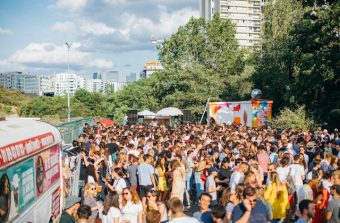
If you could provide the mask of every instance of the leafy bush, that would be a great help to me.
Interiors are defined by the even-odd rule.
[[[280,111],[279,115],[274,118],[272,124],[273,128],[284,129],[288,128],[299,129],[310,129],[314,128],[316,124],[315,121],[307,116],[304,106],[300,106],[293,110],[289,108],[284,108],[284,109]]]

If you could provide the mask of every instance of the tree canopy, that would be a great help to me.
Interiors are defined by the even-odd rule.
[[[298,108],[297,115],[304,114],[302,108],[306,110],[307,118],[312,117],[319,123],[326,123],[331,127],[340,125],[340,54],[339,50],[340,42],[340,2],[331,0],[319,1],[276,0],[267,2],[264,9],[264,22],[261,49],[257,51],[245,50],[240,48],[235,37],[235,25],[228,19],[221,19],[218,13],[214,14],[212,20],[207,22],[202,18],[191,18],[186,25],[182,26],[158,47],[159,58],[165,70],[155,72],[150,78],[137,81],[127,86],[121,91],[104,96],[87,92],[83,90],[78,91],[72,99],[72,116],[109,116],[121,121],[129,108],[140,110],[147,109],[155,111],[168,106],[175,106],[181,109],[190,109],[196,117],[203,113],[205,104],[208,98],[215,101],[249,100],[252,88],[258,88],[262,90],[264,99],[274,100],[273,109],[274,116],[282,110],[286,111],[293,111]],[[56,114],[64,118],[67,114],[67,105],[65,97],[57,97],[51,98],[41,97],[36,98],[22,106],[21,113],[25,115],[31,115],[38,116]]]
[[[262,55],[258,56],[259,61],[256,65],[255,71],[252,76],[255,86],[263,90],[266,95],[274,100],[274,113],[280,110],[284,107],[288,107],[292,108],[298,105],[304,105],[309,114],[315,118],[318,122],[327,122],[334,125],[334,120],[329,120],[330,114],[336,114],[340,104],[340,67],[339,36],[340,12],[339,1],[335,4],[311,4],[306,0],[302,5],[300,1],[277,0],[269,4],[265,9],[266,14]],[[340,120],[339,115],[337,120]]]

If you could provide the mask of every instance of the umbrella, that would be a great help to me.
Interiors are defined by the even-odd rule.
[[[138,116],[142,116],[151,118],[155,117],[156,114],[152,112],[149,110],[143,110],[145,111],[138,112]]]
[[[167,107],[169,108],[164,108],[159,111],[158,111],[156,115],[159,116],[167,117],[171,116],[169,117],[176,116],[182,116],[183,114],[181,110],[177,108],[173,107]]]
[[[102,118],[104,119],[100,119],[99,122],[106,125],[113,125],[116,123],[112,120],[107,118]]]

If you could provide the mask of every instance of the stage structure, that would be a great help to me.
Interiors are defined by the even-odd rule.
[[[253,100],[248,101],[228,102],[210,102],[208,108],[209,106],[209,114],[208,112],[209,119],[212,118],[214,119],[215,123],[220,125],[224,123],[227,124],[245,125],[249,127],[253,127],[255,128],[269,125],[272,119],[272,107],[273,101],[263,100]]]

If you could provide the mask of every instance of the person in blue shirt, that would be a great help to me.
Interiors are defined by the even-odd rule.
[[[297,223],[307,223],[312,219],[315,214],[315,205],[313,201],[309,200],[301,200],[299,204],[299,209],[301,214],[300,218],[295,222]]]
[[[214,221],[213,221],[209,207],[211,203],[212,199],[212,196],[208,193],[204,192],[200,194],[199,199],[199,210],[194,213],[193,216],[195,218],[201,223],[214,223]]]
[[[232,222],[235,223],[265,223],[270,221],[270,215],[267,210],[266,207],[262,201],[257,199],[257,196],[255,188],[248,186],[244,189],[243,194],[244,199],[243,202],[234,207],[232,214]]]

